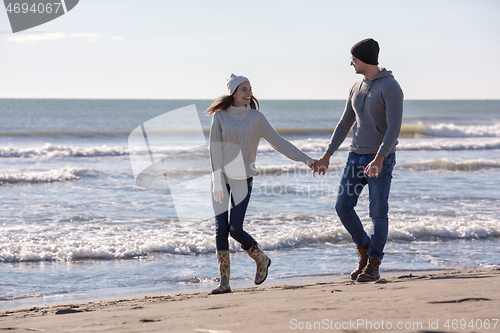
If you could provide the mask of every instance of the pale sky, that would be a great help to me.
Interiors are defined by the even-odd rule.
[[[391,70],[403,89],[406,99],[500,99],[500,87],[497,76],[500,71],[500,0],[343,1],[339,0],[286,1],[126,0],[80,0],[79,4],[68,13],[52,21],[24,32],[12,34],[5,7],[0,8],[0,98],[80,98],[213,99],[226,93],[225,80],[232,73],[248,76],[258,99],[346,99],[350,86],[360,78],[349,65],[351,45],[362,39],[372,37],[379,42],[381,50],[379,58],[380,66]]]

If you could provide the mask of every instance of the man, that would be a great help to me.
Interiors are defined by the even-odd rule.
[[[325,174],[329,164],[329,159],[345,139],[351,128],[353,135],[348,159],[342,175],[335,208],[342,223],[350,234],[357,248],[359,256],[358,266],[351,274],[351,279],[360,282],[374,281],[380,279],[379,268],[384,254],[383,250],[387,239],[388,227],[388,200],[395,158],[395,149],[401,126],[403,106],[403,92],[391,72],[378,66],[379,44],[369,37],[357,43],[351,49],[352,59],[351,64],[357,74],[361,74],[365,77],[354,84],[351,88],[344,112],[332,135],[329,145],[325,153],[313,166],[313,173]],[[366,233],[360,220],[354,209],[365,185],[369,186],[369,209],[374,231],[370,237]]]

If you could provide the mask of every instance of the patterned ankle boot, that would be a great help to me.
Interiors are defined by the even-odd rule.
[[[245,251],[251,258],[255,260],[257,268],[255,278],[254,283],[258,285],[263,283],[266,279],[268,274],[268,268],[271,264],[271,261],[264,253],[259,247],[257,243],[254,243],[250,249]]]
[[[230,261],[229,250],[222,251],[217,251],[217,256],[218,264],[220,275],[220,283],[218,287],[212,290],[211,294],[217,294],[230,293],[231,291],[229,284],[230,272]]]

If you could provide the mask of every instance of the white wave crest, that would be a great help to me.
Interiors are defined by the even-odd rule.
[[[75,222],[61,221],[41,225],[33,225],[27,230],[25,225],[13,226],[0,226],[0,262],[41,261],[69,261],[87,259],[115,259],[132,258],[157,253],[164,253],[185,255],[215,253],[213,221],[209,220],[197,222],[195,228],[187,228],[174,220],[140,221],[113,224],[75,219]],[[249,216],[245,229],[258,240],[260,245],[266,250],[307,247],[325,244],[333,246],[340,243],[351,242],[351,237],[336,217],[303,216],[296,214],[275,216]],[[388,241],[444,241],[460,239],[477,239],[495,237],[500,237],[500,221],[473,216],[458,218],[431,216],[417,217],[394,214],[391,218]],[[230,239],[230,250],[241,251],[239,244]],[[365,227],[367,233],[371,235],[371,226],[368,222]]]
[[[148,155],[148,150],[141,148],[117,147],[111,147],[104,145],[96,147],[60,146],[54,146],[48,143],[40,147],[14,148],[16,147],[0,147],[0,158],[39,158],[43,159],[62,158],[82,158],[122,156],[128,156],[129,154]],[[436,138],[432,139],[408,139],[400,140],[396,150],[407,150],[411,151],[420,150],[430,151],[443,150],[447,151],[456,150],[483,150],[500,149],[500,139],[483,139],[465,138],[461,140],[453,139]],[[295,140],[291,142],[299,149],[311,155],[323,153],[328,143],[327,139],[317,139]],[[158,154],[170,155],[185,151],[185,147],[177,147],[151,148],[151,153]],[[266,143],[259,144],[258,151],[262,153],[274,152],[276,150]],[[350,139],[346,139],[339,149],[339,151],[344,151],[349,150],[350,143]]]
[[[47,158],[70,157],[89,157],[112,156],[128,155],[128,148],[118,147],[111,148],[105,145],[98,147],[84,147],[62,146],[53,146],[48,143],[41,147],[17,148],[8,147],[0,148],[0,157],[42,157]]]
[[[472,125],[468,126],[442,123],[440,124],[433,124],[429,125],[419,124],[422,131],[425,135],[439,137],[452,137],[456,138],[467,137],[500,137],[500,124],[488,125]]]
[[[445,151],[464,150],[485,150],[500,149],[500,139],[471,139],[465,138],[461,140],[456,139],[450,140],[439,139],[429,140],[424,140],[416,139],[401,141],[397,148],[399,150],[415,151],[417,150],[434,151],[441,150]]]
[[[22,226],[0,227],[0,262],[41,261],[68,261],[86,259],[115,259],[132,258],[158,252],[164,253],[181,254],[207,253],[215,250],[213,235],[202,233],[186,232],[178,225],[163,221],[157,224],[152,229],[148,223],[123,226],[117,225],[87,224],[79,222],[74,224],[63,221],[45,225],[32,226],[28,235]],[[165,230],[165,223],[170,227]]]
[[[467,219],[463,218],[453,221],[447,221],[442,218],[437,217],[423,221],[407,222],[409,223],[400,222],[390,227],[388,240],[436,240],[459,239],[478,239],[492,237],[500,237],[500,228],[499,221],[475,219]]]
[[[59,182],[73,180],[77,179],[81,176],[91,176],[95,174],[95,171],[85,169],[69,168],[63,168],[46,171],[32,171],[8,173],[0,173],[0,184],[5,183],[38,183]]]
[[[104,157],[130,155],[128,153],[140,154],[148,154],[148,150],[143,148],[117,147],[111,147],[104,145],[96,147],[85,147],[63,146],[54,146],[47,142],[44,146],[38,147],[19,148],[7,147],[0,148],[0,157],[28,158],[33,157],[47,158],[48,159],[54,158],[77,157]],[[166,147],[164,148],[151,148],[152,153],[169,155],[181,152],[186,149],[182,147]]]

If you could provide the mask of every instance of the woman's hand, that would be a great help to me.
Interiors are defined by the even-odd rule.
[[[323,156],[318,160],[314,162],[311,166],[312,172],[314,177],[316,172],[320,175],[322,174],[325,175],[329,165],[329,160],[332,155],[331,153],[325,152]]]
[[[213,192],[213,196],[214,200],[215,201],[221,204],[222,204],[222,201],[224,194],[222,189],[221,191],[217,191]]]
[[[318,159],[313,159],[313,160],[310,166],[309,166],[312,171],[314,171],[315,165],[318,161]]]

